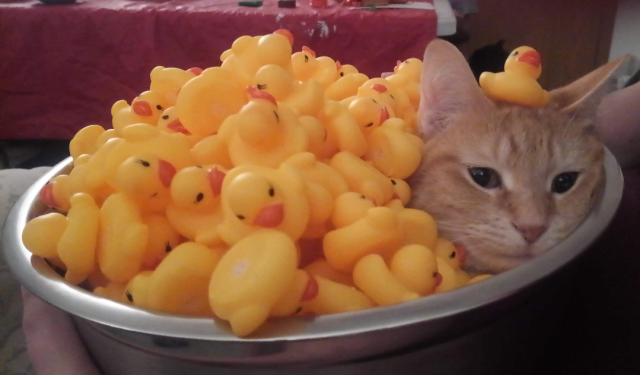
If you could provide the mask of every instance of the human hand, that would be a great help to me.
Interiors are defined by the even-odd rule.
[[[101,375],[99,371],[91,359],[77,331],[73,322],[68,314],[52,306],[23,288],[22,295],[24,307],[22,328],[25,335],[27,348],[36,375]]]

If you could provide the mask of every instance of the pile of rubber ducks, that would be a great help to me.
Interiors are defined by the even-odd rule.
[[[284,29],[259,37],[242,36],[221,56],[221,67],[187,69],[157,67],[150,73],[151,87],[130,102],[118,101],[112,107],[112,130],[94,124],[79,131],[69,145],[74,167],[70,173],[53,178],[40,192],[40,200],[55,211],[29,220],[23,232],[24,247],[63,270],[66,281],[87,287],[99,296],[143,308],[184,315],[214,316],[229,322],[233,333],[241,337],[252,333],[269,318],[306,314],[330,314],[394,304],[457,288],[488,276],[471,279],[461,268],[466,253],[438,235],[436,223],[427,212],[405,208],[412,194],[406,180],[420,165],[422,140],[415,135],[421,61],[416,59],[399,62],[392,77],[370,79],[351,65],[343,65],[306,47],[292,54],[293,36]]]

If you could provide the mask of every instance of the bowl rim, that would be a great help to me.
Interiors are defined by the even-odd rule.
[[[5,221],[2,237],[5,258],[14,276],[25,288],[49,303],[75,316],[110,327],[144,334],[219,342],[272,343],[333,338],[401,327],[460,314],[488,305],[515,294],[559,270],[583,252],[601,235],[613,218],[621,201],[624,183],[622,173],[613,155],[605,148],[604,170],[605,182],[600,198],[578,228],[550,251],[511,270],[499,274],[485,281],[448,292],[396,305],[352,312],[321,316],[313,318],[297,317],[276,320],[275,326],[285,334],[278,334],[278,330],[270,330],[267,335],[257,335],[244,338],[236,337],[225,325],[213,324],[211,318],[187,317],[154,312],[118,303],[98,296],[77,286],[69,284],[49,267],[43,259],[32,255],[23,245],[21,235],[30,212],[42,204],[37,201],[39,191],[50,179],[68,169],[72,163],[71,156],[59,163],[29,187],[16,203]]]

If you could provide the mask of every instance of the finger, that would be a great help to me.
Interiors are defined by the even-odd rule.
[[[24,305],[23,320],[23,330],[25,335],[28,352],[35,372],[39,375],[100,375],[100,373],[90,358],[86,349],[76,330],[72,320],[68,314],[54,307],[22,288],[22,296]]]

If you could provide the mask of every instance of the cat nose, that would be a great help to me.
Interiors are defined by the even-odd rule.
[[[537,241],[544,233],[547,229],[547,225],[517,225],[514,223],[512,223],[515,229],[519,231],[527,243],[531,244]]]

